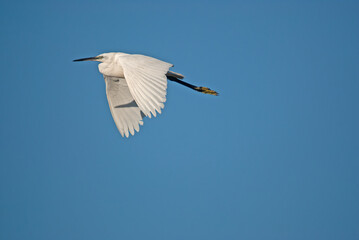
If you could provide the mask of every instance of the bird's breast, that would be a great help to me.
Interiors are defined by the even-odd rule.
[[[98,66],[100,73],[102,73],[104,75],[114,77],[118,77],[123,78],[124,76],[124,74],[122,66],[120,64],[116,64],[112,63],[111,64],[105,63],[100,63]]]

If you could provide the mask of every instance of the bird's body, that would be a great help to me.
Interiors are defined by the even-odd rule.
[[[106,92],[111,112],[117,127],[122,136],[128,137],[130,134],[134,135],[135,131],[139,132],[139,126],[143,124],[142,118],[146,116],[151,118],[151,115],[156,116],[164,107],[164,103],[166,99],[167,79],[177,82],[197,91],[214,95],[218,95],[215,91],[202,87],[198,87],[181,81],[184,77],[183,75],[170,71],[169,68],[174,66],[172,64],[147,56],[135,54],[129,54],[116,52],[101,54],[95,57],[80,59],[73,61],[97,61],[102,62],[98,65],[99,71],[103,74],[106,84]]]

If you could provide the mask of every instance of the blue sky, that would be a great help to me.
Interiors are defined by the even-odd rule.
[[[359,44],[359,3],[355,1],[153,1],[1,1],[0,6],[1,35],[0,126],[0,239],[85,239],[170,240],[265,239],[359,239]],[[200,94],[175,83],[168,83],[168,98],[163,113],[156,118],[146,119],[139,133],[128,139],[121,138],[112,119],[106,99],[104,82],[95,62],[73,64],[72,59],[93,56],[110,50],[149,55],[174,64],[173,70],[182,73],[190,83],[209,87],[221,93],[219,97]]]

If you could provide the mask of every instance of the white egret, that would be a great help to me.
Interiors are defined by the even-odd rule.
[[[174,65],[148,56],[133,54],[129,54],[117,52],[99,54],[95,57],[84,58],[73,61],[97,61],[101,63],[98,66],[99,70],[103,75],[105,80],[107,97],[111,113],[118,129],[122,136],[129,137],[130,134],[134,135],[135,131],[139,132],[139,126],[143,124],[142,118],[146,116],[151,118],[151,114],[156,117],[156,110],[159,114],[164,107],[166,99],[167,79],[173,81],[200,92],[213,95],[218,95],[218,93],[206,87],[198,87],[179,80],[185,77],[180,74],[168,70]]]

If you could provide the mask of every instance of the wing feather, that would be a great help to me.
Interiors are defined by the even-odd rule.
[[[138,86],[145,97],[149,100],[149,104],[153,107],[152,108],[156,109],[157,112],[161,113],[161,107],[163,108],[164,106],[162,102],[164,101],[161,96],[156,93],[150,88],[152,88],[151,84],[150,86],[146,86],[146,82],[144,81],[138,83]],[[154,116],[156,117],[156,112],[154,112]]]
[[[139,129],[139,125],[143,125],[142,117],[143,119],[143,114],[132,96],[126,81],[125,78],[111,77],[104,75],[104,77],[106,84],[106,92],[111,113],[118,129],[122,136],[129,137],[130,134],[133,135],[135,134],[135,129],[138,133]]]
[[[156,117],[156,111],[161,114],[161,109],[164,108],[164,103],[166,99],[167,79],[166,74],[173,65],[151,57],[140,55],[124,55],[119,60],[121,63],[128,86],[131,93],[138,106],[145,115],[151,118],[151,114]]]
[[[134,83],[131,91],[132,96],[136,96],[136,98],[134,98],[137,104],[142,106],[142,109],[141,109],[144,113],[144,114],[150,118],[151,118],[151,115],[148,109],[150,109],[151,108],[149,103],[146,100],[146,96],[141,91],[138,85],[139,84]],[[135,99],[137,98],[138,100]]]

